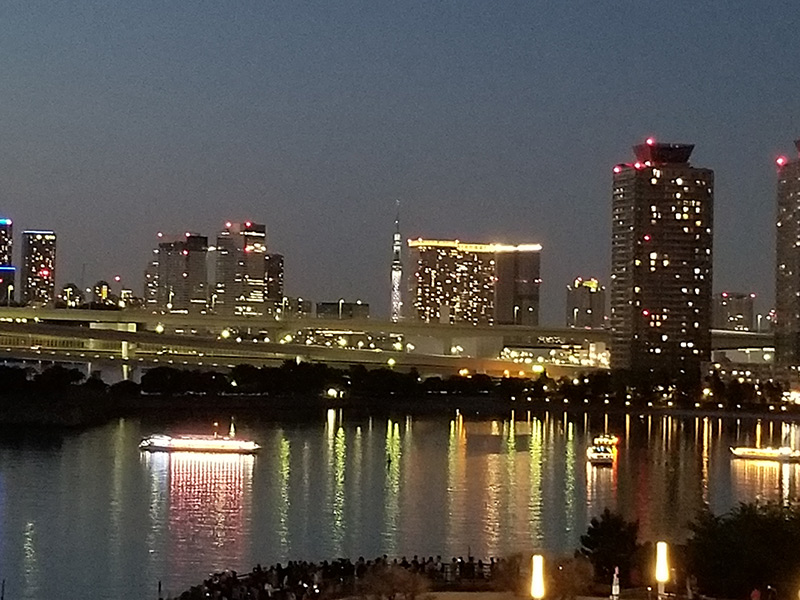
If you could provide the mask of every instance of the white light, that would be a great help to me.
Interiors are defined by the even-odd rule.
[[[660,583],[666,583],[669,579],[669,574],[667,550],[667,543],[662,541],[657,542],[656,549],[657,554],[656,561],[656,581]]]
[[[533,555],[532,560],[531,591],[530,592],[532,598],[539,600],[543,598],[545,594],[544,585],[544,567],[542,555]]]

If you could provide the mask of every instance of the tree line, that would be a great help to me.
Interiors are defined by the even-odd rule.
[[[625,372],[597,371],[570,377],[552,378],[545,372],[528,377],[493,377],[483,374],[421,377],[416,369],[405,371],[386,367],[371,369],[359,365],[348,368],[336,368],[323,363],[287,361],[276,367],[242,364],[227,370],[184,369],[167,366],[152,367],[142,374],[140,383],[124,382],[108,387],[96,372],[87,378],[80,370],[55,364],[41,371],[23,367],[0,366],[0,395],[33,390],[56,392],[83,387],[98,391],[108,390],[116,393],[173,395],[180,394],[222,394],[313,397],[329,394],[338,398],[355,398],[399,396],[410,400],[431,395],[443,395],[469,397],[487,397],[513,401],[551,400],[593,404],[598,403],[639,407],[666,404],[689,408],[700,402],[716,408],[757,408],[782,402],[783,388],[773,381],[759,384],[734,380],[725,382],[715,373],[692,386],[655,374],[644,375]]]

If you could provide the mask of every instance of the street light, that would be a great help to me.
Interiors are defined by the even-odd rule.
[[[7,291],[8,296],[7,297],[7,305],[9,308],[13,297],[14,285],[12,284],[8,286]]]
[[[658,586],[658,596],[659,600],[663,600],[665,593],[665,585],[669,578],[668,554],[667,543],[663,541],[658,541],[656,547],[656,568],[655,575]]]
[[[338,301],[338,319],[341,320],[342,318],[342,306],[344,302],[344,298],[340,298]]]
[[[545,596],[544,583],[544,570],[543,555],[532,555],[532,565],[530,596],[536,600],[541,600]]]

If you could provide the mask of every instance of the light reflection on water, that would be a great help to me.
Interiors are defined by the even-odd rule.
[[[166,592],[177,593],[214,570],[230,567],[240,570],[292,558],[318,560],[340,556],[411,555],[486,556],[538,549],[571,554],[591,519],[607,507],[639,521],[642,539],[682,539],[689,519],[705,505],[719,514],[745,500],[788,502],[800,499],[800,465],[732,460],[728,449],[732,445],[800,446],[798,425],[766,420],[663,416],[512,413],[506,419],[474,420],[457,413],[446,419],[390,418],[348,419],[347,413],[331,411],[316,423],[266,424],[239,433],[259,440],[264,450],[257,456],[138,453],[137,442],[156,428],[126,420],[64,439],[58,447],[0,445],[0,571],[7,580],[8,598],[80,598],[89,584],[95,598],[154,598],[157,581],[163,581]],[[583,458],[592,437],[606,430],[622,436],[616,462],[610,467],[591,466]]]

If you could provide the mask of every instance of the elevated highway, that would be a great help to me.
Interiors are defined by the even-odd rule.
[[[142,311],[103,311],[0,307],[0,354],[6,361],[63,362],[87,365],[87,369],[113,365],[126,377],[144,368],[167,364],[207,368],[227,368],[243,363],[258,365],[276,365],[286,360],[318,361],[341,366],[360,364],[370,367],[391,365],[403,369],[416,368],[423,374],[451,374],[463,370],[501,374],[530,373],[534,366],[498,358],[503,347],[559,348],[609,342],[609,331],[545,327],[453,325],[363,320],[288,319],[153,314]],[[328,336],[355,333],[397,342],[383,347],[344,348],[330,343],[296,343],[301,333],[320,332]],[[770,334],[714,330],[712,334],[714,349],[760,348],[773,346]],[[578,367],[546,365],[552,375],[574,372]]]

